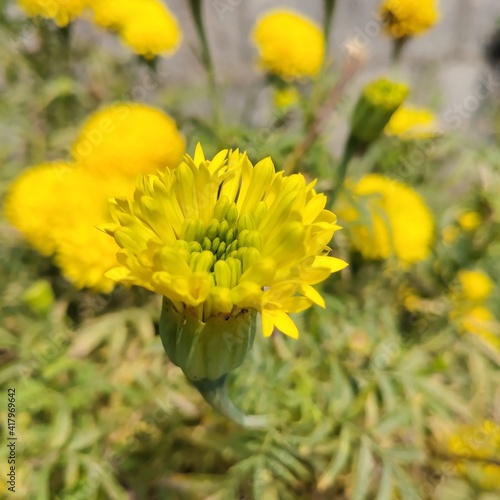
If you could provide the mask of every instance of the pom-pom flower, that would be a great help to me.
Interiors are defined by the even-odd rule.
[[[84,124],[72,148],[72,154],[75,159],[91,171],[104,173],[109,172],[117,172],[135,176],[138,172],[151,173],[166,166],[175,167],[179,162],[185,150],[185,140],[178,130],[175,121],[161,110],[150,106],[134,103],[119,103],[102,109],[91,115]]]
[[[478,270],[461,270],[458,274],[459,289],[458,294],[461,299],[471,302],[478,303],[482,303],[488,299],[492,292],[493,288],[493,283],[489,276],[484,271]]]
[[[32,17],[39,16],[49,19],[53,19],[58,26],[63,27],[80,15],[88,4],[90,0],[18,0],[18,2],[27,15]]]
[[[411,188],[400,182],[378,174],[370,174],[364,177],[345,193],[337,208],[337,212],[341,220],[348,222],[348,235],[353,247],[361,253],[366,259],[386,259],[395,255],[403,264],[412,264],[425,259],[429,254],[433,239],[434,223],[431,212],[419,194]]]
[[[430,111],[426,109],[421,109],[409,107],[399,107],[392,116],[384,131],[386,135],[398,137],[403,140],[407,141],[412,140],[433,138],[439,134],[436,116]]]
[[[124,18],[120,31],[120,36],[124,44],[128,46],[135,52],[147,58],[152,58],[157,55],[171,54],[176,50],[180,43],[182,38],[180,29],[176,20],[164,4],[158,0],[140,0],[135,7],[131,7],[131,15]]]
[[[286,80],[316,76],[319,72],[323,62],[325,51],[325,41],[323,33],[317,25],[305,17],[292,11],[284,10],[279,10],[267,14],[259,19],[253,31],[252,38],[259,52],[261,66],[268,72],[276,75]]]
[[[6,219],[23,234],[27,241],[40,253],[47,256],[53,254],[56,248],[56,235],[59,228],[65,226],[66,214],[61,208],[68,194],[64,188],[64,179],[71,174],[72,169],[68,163],[64,162],[42,164],[25,170],[14,182],[9,189],[4,208]]]
[[[436,0],[385,0],[380,7],[380,13],[386,32],[392,37],[397,39],[419,35],[423,33],[432,27],[437,23],[439,16],[436,4]]]

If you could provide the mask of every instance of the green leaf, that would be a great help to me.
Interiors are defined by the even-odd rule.
[[[377,493],[376,500],[393,500],[393,471],[391,466],[388,461],[384,461],[382,476],[379,485],[379,489]]]
[[[364,436],[361,439],[361,444],[356,463],[353,469],[354,476],[353,479],[353,485],[352,500],[364,500],[367,496],[373,477],[374,460],[368,438]]]
[[[338,476],[344,469],[350,457],[351,449],[351,432],[349,426],[344,426],[341,432],[339,440],[339,444],[335,458],[331,462],[326,468],[325,472],[323,474],[319,479],[317,487],[319,491],[326,491],[333,485]]]

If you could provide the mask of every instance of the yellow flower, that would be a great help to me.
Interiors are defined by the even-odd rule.
[[[435,115],[431,111],[424,109],[420,109],[408,107],[400,107],[393,115],[385,128],[385,134],[389,136],[396,136],[404,140],[424,139],[434,137],[439,134]]]
[[[303,175],[283,176],[282,172],[276,173],[271,159],[267,158],[253,166],[245,154],[238,151],[220,151],[211,161],[205,159],[202,148],[198,145],[193,159],[187,155],[176,169],[166,169],[154,175],[139,177],[133,200],[113,200],[111,208],[115,223],[104,228],[117,242],[122,249],[118,255],[119,266],[106,275],[117,281],[141,286],[165,296],[179,314],[205,322],[212,318],[229,319],[251,309],[262,312],[263,334],[269,336],[275,327],[293,337],[297,337],[298,329],[287,313],[300,312],[315,303],[324,306],[323,298],[311,285],[321,282],[331,274],[345,267],[347,263],[328,255],[328,243],[337,229],[335,214],[325,209],[326,197],[313,191],[314,182],[307,185]]]
[[[446,246],[450,246],[456,241],[460,234],[459,228],[453,225],[451,225],[442,229],[442,237],[443,241]]]
[[[104,28],[111,29],[119,31],[130,18],[134,16],[134,12],[137,8],[144,0],[89,0],[89,3],[94,15],[93,20],[95,24]]]
[[[460,287],[459,295],[465,300],[476,303],[481,303],[488,299],[492,292],[493,288],[493,283],[489,276],[484,271],[478,270],[461,270],[458,274],[458,280]]]
[[[487,308],[483,306],[476,306],[466,312],[458,315],[458,325],[460,330],[475,336],[481,339],[495,349],[500,350],[500,334],[499,325],[491,311]]]
[[[474,211],[466,211],[459,216],[458,221],[459,224],[464,231],[473,231],[479,227],[482,221],[482,217],[478,212]]]
[[[181,41],[182,35],[176,19],[162,2],[158,0],[141,0],[136,6],[132,8],[132,15],[126,17],[123,21],[120,32],[121,38],[124,44],[128,46],[135,52],[147,58],[152,58],[158,55],[170,55],[177,49]]]
[[[53,19],[58,26],[63,27],[80,15],[84,9],[88,4],[88,0],[18,0],[18,2],[27,15],[32,17],[39,16],[50,19]]]
[[[298,102],[299,98],[299,94],[296,88],[292,86],[288,86],[284,88],[276,89],[274,93],[274,104],[276,108],[281,109],[286,109],[292,106]]]
[[[105,277],[105,273],[116,265],[116,254],[119,249],[115,242],[96,227],[112,221],[108,204],[108,199],[115,196],[131,196],[135,187],[135,181],[129,176],[95,174],[80,168],[76,170],[66,180],[64,187],[67,193],[68,200],[60,207],[66,214],[67,225],[59,230],[56,236],[57,248],[55,261],[62,272],[77,288],[89,288],[97,292],[110,293],[115,286],[115,282]]]
[[[56,248],[55,233],[59,227],[64,225],[65,213],[61,209],[61,200],[66,197],[66,192],[62,187],[64,178],[71,173],[72,169],[69,163],[63,162],[42,164],[25,170],[14,182],[9,189],[5,204],[5,215],[7,220],[22,233],[28,242],[37,250],[44,255],[51,255]]]
[[[487,460],[497,460],[500,455],[500,426],[494,422],[486,420],[480,427],[468,425],[459,427],[455,434],[449,438],[448,447],[450,452],[459,457],[463,457],[464,461],[457,461],[457,471],[461,474],[469,478],[485,490],[493,490],[500,489],[500,466],[492,463],[488,463]],[[476,461],[482,458],[485,462]]]
[[[380,7],[380,13],[386,32],[394,38],[400,38],[420,35],[429,29],[437,23],[439,16],[436,4],[436,0],[385,0]]]
[[[419,194],[409,187],[399,182],[384,176],[376,174],[371,174],[362,178],[351,190],[351,199],[347,199],[348,194],[340,201],[337,212],[341,220],[348,222],[349,237],[354,248],[358,250],[366,259],[385,259],[394,255],[403,263],[410,264],[423,260],[428,256],[433,239],[434,222],[431,212]]]
[[[179,162],[185,150],[185,140],[178,130],[175,121],[162,111],[146,105],[133,103],[119,103],[102,109],[91,115],[84,124],[78,137],[72,147],[72,155],[89,170],[96,172],[119,172],[135,176],[138,172],[151,173],[166,166],[175,167]]]
[[[325,42],[323,33],[319,27],[307,18],[292,11],[284,10],[276,10],[265,15],[259,19],[252,33],[252,39],[257,47],[260,57],[260,65],[268,72],[277,75],[286,80],[304,77],[311,77],[318,74],[323,62],[325,50]]]

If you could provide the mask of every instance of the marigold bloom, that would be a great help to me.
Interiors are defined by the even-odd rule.
[[[397,39],[405,37],[420,35],[429,29],[437,23],[439,16],[436,4],[436,0],[385,0],[380,7],[380,13],[386,32],[392,37]]]
[[[158,0],[140,0],[135,7],[131,7],[132,15],[125,17],[122,21],[122,25],[120,31],[120,36],[124,44],[128,46],[135,52],[147,58],[152,58],[157,55],[170,55],[177,49],[181,42],[182,36],[179,26],[176,19],[162,2]]]
[[[94,15],[93,20],[95,24],[104,28],[118,31],[121,30],[124,25],[134,14],[134,12],[143,1],[144,0],[89,0],[89,4]]]
[[[134,103],[119,103],[102,109],[91,115],[83,125],[78,137],[72,147],[72,154],[86,169],[96,172],[104,173],[109,172],[119,172],[135,176],[138,172],[151,173],[166,166],[175,167],[179,162],[185,150],[185,140],[178,130],[175,121],[161,110],[150,106]]]
[[[465,458],[457,463],[457,469],[460,474],[466,476],[479,485],[482,489],[489,490],[495,490],[500,489],[500,466],[495,464],[486,462],[482,463],[477,461],[477,459],[489,460],[497,460],[500,455],[500,426],[494,422],[488,420],[483,422],[481,426],[474,426],[472,425],[462,426],[449,438],[448,447],[449,451],[455,455]],[[467,458],[472,459],[467,462]]]
[[[473,231],[481,225],[482,221],[482,217],[478,212],[474,211],[467,211],[463,213],[458,217],[458,223],[463,230],[468,232]]]
[[[307,77],[312,77],[318,74],[322,66],[325,52],[325,40],[322,30],[313,22],[304,16],[288,10],[276,10],[265,15],[258,20],[252,34],[252,39],[258,49],[260,58],[260,65],[268,72],[277,75],[286,80]]]
[[[411,264],[425,259],[429,254],[433,239],[434,223],[432,215],[421,196],[411,188],[402,183],[378,174],[371,174],[364,177],[352,187],[340,202],[337,211],[340,218],[349,223],[349,237],[354,248],[360,252],[367,259],[385,259],[394,255],[403,263]]]
[[[66,195],[63,185],[64,178],[71,173],[72,169],[69,163],[63,162],[55,162],[38,165],[23,171],[10,187],[7,196],[4,207],[6,219],[23,234],[27,241],[38,251],[44,255],[51,255],[55,250],[56,246],[55,233],[65,222],[65,213],[61,209],[61,201]]]
[[[96,227],[112,221],[109,209],[108,199],[113,196],[131,196],[135,185],[134,180],[128,176],[96,174],[81,168],[75,170],[65,181],[64,186],[67,200],[59,208],[66,213],[67,225],[56,234],[57,249],[55,261],[62,272],[77,288],[89,288],[97,292],[110,293],[115,286],[115,282],[105,277],[105,273],[116,265],[116,254],[119,249],[115,242]]]
[[[400,107],[392,116],[384,131],[387,136],[395,136],[405,140],[426,139],[436,137],[439,133],[435,115],[430,110],[408,107]]]
[[[18,0],[19,4],[28,16],[39,16],[50,19],[53,19],[58,26],[63,27],[81,14],[84,9],[88,4],[88,0]]]
[[[470,334],[476,336],[495,349],[500,350],[500,325],[489,308],[479,305],[464,311],[457,310],[452,312],[451,319],[458,319],[458,327],[461,332]]]
[[[459,293],[460,297],[465,300],[476,303],[481,303],[487,300],[491,294],[493,289],[493,283],[489,276],[484,271],[478,270],[461,270],[458,274],[458,280],[460,288]]]
[[[338,228],[335,215],[325,209],[326,197],[313,191],[314,183],[307,184],[301,174],[285,177],[282,172],[276,173],[270,157],[253,166],[243,152],[223,150],[210,161],[206,160],[199,145],[193,158],[186,156],[177,168],[138,178],[134,200],[113,200],[111,208],[115,223],[105,227],[122,249],[118,255],[119,266],[106,274],[114,280],[140,286],[164,295],[178,313],[206,322],[211,318],[232,318],[250,309],[262,312],[263,334],[268,337],[275,327],[291,337],[298,337],[298,329],[288,314],[304,310],[314,303],[324,306],[323,298],[312,286],[344,267],[347,263],[328,255],[328,243]]]

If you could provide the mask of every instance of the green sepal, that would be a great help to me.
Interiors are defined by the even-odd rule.
[[[160,335],[165,352],[173,363],[181,368],[189,380],[194,381],[204,379],[215,380],[237,368],[242,364],[254,341],[257,322],[257,311],[243,311],[235,316],[218,315],[210,317],[205,323],[187,312],[182,314],[177,311],[171,302],[164,298],[160,322]]]

